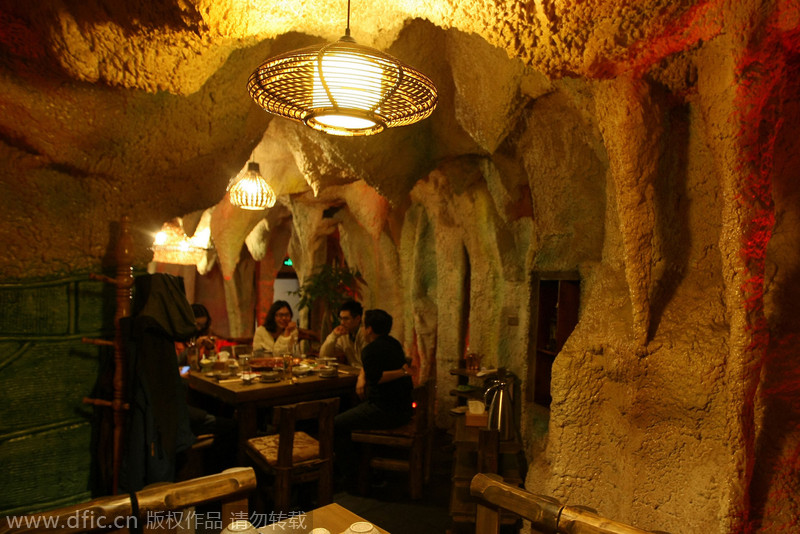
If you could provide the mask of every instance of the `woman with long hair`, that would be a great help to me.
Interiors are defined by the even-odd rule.
[[[288,302],[279,299],[273,303],[267,314],[264,324],[257,328],[253,341],[253,350],[264,350],[277,355],[285,353],[291,353],[298,339],[298,329],[296,323],[292,320],[293,312]]]

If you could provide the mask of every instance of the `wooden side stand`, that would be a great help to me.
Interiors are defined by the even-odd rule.
[[[120,324],[121,319],[131,315],[132,288],[134,283],[133,268],[133,242],[130,230],[130,220],[128,216],[123,216],[120,222],[120,231],[116,251],[116,277],[112,278],[102,275],[90,274],[91,279],[103,281],[116,286],[115,338],[113,342],[101,339],[83,338],[84,343],[110,346],[114,347],[113,397],[111,401],[103,399],[84,398],[82,402],[96,406],[111,407],[113,411],[113,449],[112,494],[116,494],[119,486],[119,475],[122,458],[122,447],[125,422],[125,412],[130,408],[126,400],[126,357],[124,349],[122,330]]]
[[[454,439],[454,453],[450,507],[450,513],[453,524],[452,532],[481,531],[473,530],[476,520],[478,499],[470,495],[470,482],[477,473],[496,473],[504,482],[517,487],[522,484],[524,476],[516,457],[521,450],[521,445],[517,440],[505,441],[499,439],[499,431],[465,425],[465,415],[457,415]],[[500,519],[503,524],[515,524],[518,520],[516,515],[504,511]]]

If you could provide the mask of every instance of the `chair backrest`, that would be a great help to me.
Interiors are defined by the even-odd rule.
[[[144,528],[144,532],[149,532],[148,519],[158,525],[159,521],[162,528],[176,521],[168,521],[167,512],[175,512],[197,505],[212,502],[222,502],[221,521],[224,527],[236,520],[249,516],[247,494],[256,488],[256,478],[254,470],[249,468],[232,468],[221,473],[176,483],[158,483],[135,492],[136,506],[132,502],[130,495],[118,495],[99,498],[88,502],[25,516],[19,516],[14,519],[15,526],[5,517],[0,525],[0,534],[44,533],[49,532],[64,534],[106,530],[110,526],[133,530],[137,525]]]
[[[543,534],[646,534],[650,532],[600,516],[581,507],[564,505],[554,498],[530,493],[520,488],[504,483],[499,475],[479,473],[473,477],[470,486],[471,494],[479,498],[477,505],[476,532],[483,534],[497,534],[500,528],[500,510],[506,510],[530,521],[533,528]]]
[[[273,424],[277,426],[279,435],[277,467],[290,467],[292,463],[294,440],[294,434],[296,430],[296,422],[306,420],[318,420],[318,426],[319,456],[321,460],[328,460],[333,458],[333,441],[334,431],[333,420],[339,409],[340,398],[328,398],[320,400],[310,401],[287,405],[276,406],[273,410]]]

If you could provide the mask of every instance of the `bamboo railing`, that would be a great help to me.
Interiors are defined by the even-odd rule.
[[[176,518],[185,518],[191,521],[191,517],[175,513],[197,505],[214,502],[221,503],[221,512],[216,520],[220,523],[213,531],[218,531],[235,521],[249,519],[248,494],[256,488],[256,476],[252,467],[227,469],[221,473],[176,483],[160,483],[151,485],[131,495],[120,495],[104,497],[80,504],[25,516],[3,518],[0,522],[0,534],[42,534],[49,533],[68,534],[82,532],[111,532],[116,533],[141,532],[145,533],[181,531]]]
[[[479,473],[473,477],[470,486],[471,495],[479,497],[477,505],[476,532],[483,534],[497,534],[500,529],[500,510],[507,510],[531,522],[532,530],[541,534],[645,534],[654,532],[644,530],[606,518],[580,507],[566,505],[553,498],[530,493],[520,488],[502,482],[502,476]]]

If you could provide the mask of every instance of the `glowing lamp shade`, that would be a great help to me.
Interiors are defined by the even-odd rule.
[[[248,91],[259,106],[271,113],[303,123],[310,127],[329,134],[347,136],[361,136],[379,133],[386,128],[407,125],[425,119],[434,111],[438,98],[435,86],[426,76],[389,55],[372,48],[360,45],[347,35],[335,42],[294,51],[268,60],[255,70],[249,79]]]
[[[202,226],[202,220],[196,229],[194,235],[190,237],[185,234],[182,218],[177,218],[163,224],[161,230],[156,233],[151,249],[154,254],[153,261],[181,265],[196,265],[205,259],[212,248],[209,226]]]
[[[262,210],[275,205],[277,199],[275,193],[260,173],[259,163],[249,162],[247,170],[240,173],[231,180],[228,189],[231,204],[249,210]]]

